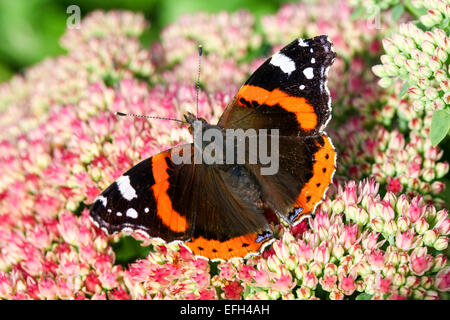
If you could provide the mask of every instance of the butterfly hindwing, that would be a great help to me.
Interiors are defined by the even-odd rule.
[[[322,199],[332,180],[335,170],[336,153],[329,137],[324,133],[317,135],[304,137],[302,136],[279,136],[279,168],[278,172],[272,175],[260,175],[260,166],[247,164],[247,166],[254,176],[261,188],[262,200],[285,221],[290,224],[294,224],[299,221],[301,217],[312,213],[317,205]]]

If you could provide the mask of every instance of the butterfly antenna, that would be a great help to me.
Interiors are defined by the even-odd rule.
[[[200,44],[198,48],[199,55],[198,66],[198,73],[196,87],[196,109],[197,113],[196,114],[198,119],[199,113],[199,99],[200,81],[200,75],[201,65],[202,49],[202,45]]]
[[[123,117],[127,116],[134,117],[152,119],[158,119],[175,121],[183,123],[187,123],[187,122],[177,119],[162,117],[154,116],[140,115],[128,113],[119,112],[115,112],[115,115],[119,116],[123,116]]]

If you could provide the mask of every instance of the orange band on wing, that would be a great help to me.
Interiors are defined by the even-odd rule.
[[[300,206],[303,210],[302,215],[298,215],[297,220],[304,214],[312,213],[317,203],[321,201],[332,179],[335,169],[335,161],[336,153],[329,137],[325,135],[323,137],[324,141],[324,145],[320,146],[318,142],[316,142],[320,148],[314,155],[315,162],[313,165],[313,177],[306,183],[296,201],[296,206]]]
[[[188,223],[185,217],[181,215],[173,208],[171,200],[167,192],[170,186],[168,179],[169,175],[167,172],[168,166],[166,160],[167,157],[170,161],[170,154],[165,152],[154,156],[152,159],[152,171],[155,182],[155,184],[151,187],[156,201],[156,213],[163,223],[165,225],[173,232],[185,232],[188,228]]]
[[[272,92],[260,87],[251,85],[244,85],[237,94],[239,98],[243,98],[248,101],[255,101],[259,104],[265,104],[271,106],[278,105],[287,111],[295,114],[301,129],[306,130],[312,130],[316,128],[318,121],[314,108],[309,104],[307,102],[305,98],[292,96],[278,89],[274,89]]]
[[[209,240],[202,237],[196,238],[189,242],[185,243],[191,250],[195,254],[211,259],[218,259],[227,260],[236,257],[244,257],[251,252],[258,253],[264,245],[264,244],[271,239],[267,238],[260,242],[256,242],[258,235],[255,233],[251,234],[235,237],[223,242],[217,240],[209,239]]]

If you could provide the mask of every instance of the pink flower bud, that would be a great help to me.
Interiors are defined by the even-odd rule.
[[[399,52],[398,48],[397,48],[392,40],[385,38],[387,39],[383,39],[382,42],[384,48],[387,54],[393,56],[399,53]]]
[[[346,295],[351,295],[356,289],[356,285],[354,280],[353,277],[349,276],[345,276],[339,281],[338,288]]]
[[[440,82],[440,86],[441,90],[445,91],[443,92],[448,92],[450,89],[450,81],[446,79]]]
[[[343,300],[345,296],[341,291],[336,288],[334,288],[330,293],[329,298],[332,300]]]
[[[387,262],[395,266],[397,266],[399,264],[400,260],[400,255],[398,251],[393,251],[388,254]]]
[[[391,86],[392,86],[393,82],[394,82],[392,78],[386,77],[381,78],[378,82],[378,85],[383,88],[387,88]]]
[[[315,274],[317,276],[319,276],[322,272],[323,268],[323,264],[317,261],[315,261],[309,264],[309,270]]]
[[[281,262],[276,255],[271,255],[267,260],[267,265],[270,271],[271,271],[275,273],[280,274],[281,270],[280,271]]]
[[[408,72],[414,72],[418,69],[419,65],[417,61],[416,60],[408,59],[406,60],[405,61],[404,66]]]
[[[444,220],[440,220],[435,226],[435,227],[440,234],[443,235],[448,235],[450,232],[450,219],[448,218]]]
[[[320,278],[319,282],[323,290],[328,291],[328,292],[332,291],[336,284],[337,280],[337,276],[335,275],[327,275],[325,276]]]
[[[345,249],[344,249],[343,245],[339,244],[336,244],[332,249],[332,254],[335,258],[339,260],[344,254],[345,253]]]
[[[8,275],[4,274],[1,270],[0,272],[0,297],[4,299],[8,299],[13,292],[13,287],[12,282]]]
[[[42,279],[39,283],[39,291],[41,296],[45,299],[51,300],[56,299],[57,295],[57,288],[55,283],[53,279],[48,278],[46,279]]]
[[[396,208],[397,212],[401,215],[403,215],[409,207],[409,201],[406,196],[407,195],[402,194],[398,199],[396,204]]]
[[[379,293],[384,294],[388,293],[390,292],[391,280],[387,279],[385,279],[380,275],[378,275],[376,281],[376,288]]]
[[[387,77],[388,75],[387,71],[386,70],[384,65],[376,65],[372,67],[372,71],[376,76],[380,78]]]
[[[314,254],[314,259],[319,262],[325,264],[329,261],[330,257],[330,251],[326,244],[324,243],[315,249]]]
[[[438,57],[434,56],[432,56],[430,60],[428,65],[433,72],[434,72],[440,69],[441,67],[441,63]]]
[[[397,226],[395,222],[396,221],[392,219],[385,222],[383,232],[387,235],[393,235],[395,234],[397,230]]]
[[[438,93],[436,89],[432,87],[428,87],[425,91],[425,95],[429,100],[433,100],[437,98],[438,97]]]
[[[432,270],[434,272],[436,272],[440,270],[445,266],[446,266],[447,262],[447,256],[446,258],[445,254],[438,254],[434,259]]]
[[[435,229],[430,230],[426,231],[423,237],[423,243],[427,246],[433,246],[434,242],[436,241],[439,235],[439,232]]]
[[[423,235],[429,229],[429,225],[425,218],[421,217],[417,222],[414,227],[416,232],[419,234]]]
[[[402,232],[403,232],[407,231],[410,227],[410,222],[408,218],[404,216],[397,218],[397,228]]]
[[[395,213],[393,208],[389,202],[383,201],[382,200],[382,205],[381,209],[380,216],[384,221],[388,221],[394,219],[395,217]]]
[[[299,244],[299,254],[298,252],[299,260],[300,262],[305,263],[311,261],[313,257],[313,251],[311,246],[310,245],[303,242]]]
[[[315,289],[317,285],[318,281],[318,279],[316,275],[312,272],[309,271],[304,275],[302,285],[311,289]]]
[[[433,194],[437,195],[441,193],[445,190],[445,183],[438,181],[434,181],[431,185],[431,190]]]
[[[442,292],[446,292],[450,290],[450,267],[448,266],[439,271],[436,277],[435,285],[438,290]]]
[[[420,88],[413,86],[408,89],[408,93],[411,98],[414,99],[418,99],[422,98],[424,94],[423,92]]]
[[[426,53],[431,56],[435,54],[434,53],[436,48],[433,42],[429,41],[430,40],[426,40],[422,42],[422,50]]]
[[[306,264],[300,264],[295,268],[294,272],[297,279],[299,279],[299,280],[303,278],[307,271],[307,269],[308,269]]]
[[[344,226],[344,230],[339,240],[342,245],[343,245],[345,249],[349,249],[356,241],[358,236],[359,230],[359,229],[358,225],[350,225],[348,226]]]
[[[379,233],[373,232],[373,231],[369,233],[364,237],[363,236],[362,245],[363,249],[368,250],[376,249],[378,246],[378,242],[377,244]]]
[[[443,250],[447,249],[448,245],[448,238],[444,236],[440,236],[433,244],[433,246],[436,250],[440,251],[444,251]]]
[[[336,265],[332,263],[329,263],[325,266],[324,271],[324,275],[333,275],[337,273],[337,267]]]
[[[378,232],[382,232],[384,227],[383,219],[379,218],[374,218],[372,219],[371,220],[371,227],[374,231]]]
[[[373,270],[381,270],[384,266],[385,260],[384,256],[384,252],[381,250],[372,250],[369,255],[368,254],[367,260]]]
[[[311,289],[307,287],[301,286],[302,287],[298,288],[296,292],[298,299],[303,300],[308,300],[311,296]]]
[[[434,282],[433,279],[433,277],[429,276],[424,276],[419,280],[421,281],[420,284],[423,288],[428,289],[430,289],[432,286]]]
[[[443,63],[445,63],[448,57],[447,51],[446,53],[443,49],[444,48],[438,47],[437,47],[434,53],[435,56]]]
[[[409,265],[412,272],[417,275],[421,276],[433,266],[433,256],[428,254],[427,255],[427,251],[426,247],[421,247],[414,249],[410,257],[410,263]]]
[[[344,211],[345,205],[344,200],[340,198],[334,200],[332,205],[332,209],[334,213],[338,214]]]
[[[438,300],[440,299],[439,295],[436,291],[432,290],[427,290],[425,295],[424,300]]]
[[[402,250],[407,251],[411,249],[413,245],[414,237],[415,233],[412,231],[404,232],[398,231],[395,238],[396,244],[397,247]]]
[[[400,54],[396,54],[393,59],[394,62],[397,66],[402,67],[403,67],[405,62],[406,58],[404,55]]]
[[[439,11],[431,9],[429,9],[427,15],[421,16],[419,20],[423,23],[422,24],[426,26],[426,27],[430,27],[436,24],[440,23],[443,17]]]

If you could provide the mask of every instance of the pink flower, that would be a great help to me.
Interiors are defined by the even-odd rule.
[[[9,295],[13,292],[12,289],[13,288],[11,279],[5,274],[2,272],[0,272],[0,297],[4,298],[4,299],[9,297]]]
[[[385,260],[384,256],[384,252],[381,250],[372,250],[367,259],[369,261],[368,262],[374,270],[381,270],[384,266]]]
[[[116,288],[111,291],[108,292],[108,296],[109,300],[130,300],[131,298],[126,292],[124,289],[120,288]]]
[[[388,293],[390,292],[391,280],[387,279],[384,279],[382,276],[378,276],[377,279],[376,287],[379,293],[384,294]]]
[[[391,178],[393,179],[389,179],[389,181],[387,187],[386,187],[388,191],[390,191],[396,194],[400,193],[402,191],[403,187],[401,183],[399,178]]]
[[[339,280],[338,288],[346,295],[351,295],[355,291],[356,287],[354,280],[352,276],[344,276],[343,278]]]
[[[358,225],[349,225],[344,227],[344,231],[341,236],[340,239],[340,243],[343,244],[344,248],[347,249],[351,247],[356,241],[358,236],[359,230],[359,229]]]
[[[303,262],[307,262],[313,259],[313,251],[311,246],[310,245],[303,242],[302,241],[299,245],[299,253],[298,251],[299,260]]]
[[[427,254],[427,250],[426,247],[419,247],[421,248],[417,248],[411,253],[409,263],[410,268],[413,273],[420,276],[424,274],[427,271],[433,266],[433,256],[429,254]]]
[[[97,293],[100,291],[101,291],[101,283],[97,276],[93,273],[91,273],[86,276],[85,285],[88,292]]]
[[[330,292],[335,286],[335,285],[337,281],[337,276],[335,275],[329,275],[319,279],[319,282],[323,290]]]
[[[46,278],[48,279],[42,279],[39,283],[39,290],[40,294],[44,299],[48,299],[48,300],[52,299],[56,299],[57,295],[57,287],[55,283],[51,278]]]
[[[239,281],[233,281],[231,282],[230,282],[223,287],[224,293],[225,298],[235,300],[240,300],[241,298],[241,292],[243,291],[243,287],[240,285]]]
[[[438,290],[442,292],[445,292],[450,290],[450,267],[445,267],[439,271],[436,277],[436,280],[435,285]]]
[[[413,246],[415,232],[413,231],[402,232],[398,231],[395,238],[397,247],[405,251],[406,251],[410,250]]]
[[[314,289],[316,288],[318,281],[318,279],[316,275],[312,272],[310,272],[308,271],[305,275],[303,279],[303,285],[309,288]]]

